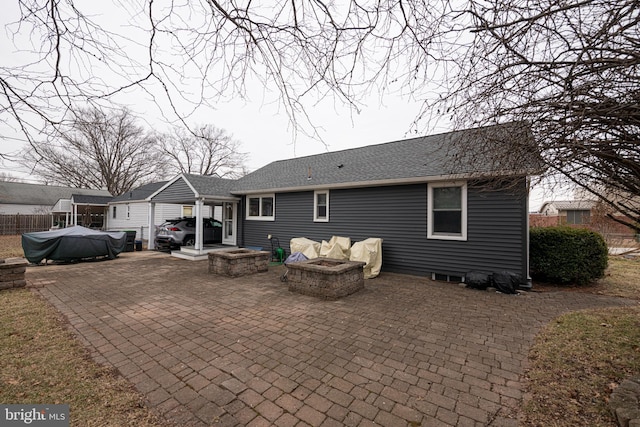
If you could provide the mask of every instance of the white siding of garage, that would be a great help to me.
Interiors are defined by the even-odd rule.
[[[149,204],[146,200],[126,203],[113,203],[109,205],[106,230],[136,230],[136,240],[147,240],[149,235],[148,213]],[[182,204],[168,204],[158,203],[155,207],[155,212],[154,225],[159,225],[169,219],[182,217]],[[211,215],[211,207],[205,205],[203,215],[206,217]],[[116,207],[116,218],[113,217],[113,208]],[[127,219],[127,204],[129,207],[129,216]]]

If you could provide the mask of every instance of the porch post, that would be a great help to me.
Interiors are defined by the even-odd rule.
[[[156,232],[156,228],[154,223],[155,219],[155,202],[149,202],[148,211],[148,227],[149,227],[147,248],[150,250],[155,250],[155,241],[154,243]],[[141,235],[141,240],[143,237]]]
[[[198,198],[195,202],[196,219],[195,238],[195,249],[200,252],[203,248],[203,200]]]

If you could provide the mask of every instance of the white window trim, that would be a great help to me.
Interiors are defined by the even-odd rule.
[[[276,204],[276,200],[275,193],[270,194],[265,194],[246,196],[246,213],[245,217],[247,220],[258,221],[275,221]],[[272,198],[273,202],[272,210],[274,214],[271,216],[262,216],[262,198]],[[249,216],[250,209],[250,205],[249,200],[255,198],[259,199],[259,204],[260,216]]]
[[[130,218],[130,205],[128,204],[126,204],[126,219],[129,220]]]
[[[427,223],[428,227],[427,234],[427,239],[466,241],[467,239],[467,181],[455,181],[451,182],[428,183],[427,206]],[[461,196],[462,200],[461,201],[461,234],[455,234],[433,233],[433,188],[442,188],[443,187],[462,187]]]
[[[315,190],[314,193],[314,222],[329,222],[329,190]],[[318,194],[326,194],[326,217],[318,217]]]

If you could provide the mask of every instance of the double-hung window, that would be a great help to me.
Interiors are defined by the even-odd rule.
[[[247,201],[247,219],[256,220],[269,220],[273,221],[275,218],[275,195],[269,194],[270,195],[248,196]]]
[[[448,183],[432,183],[428,185],[428,193],[427,197],[428,205],[428,233],[427,238],[432,239],[455,240],[466,240],[467,236],[467,185],[463,182],[452,182]]]
[[[329,222],[329,190],[322,190],[320,191],[314,191],[314,222]]]

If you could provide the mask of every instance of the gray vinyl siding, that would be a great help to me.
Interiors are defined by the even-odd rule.
[[[182,203],[186,201],[191,201],[191,205],[195,199],[195,195],[193,190],[192,190],[184,179],[178,179],[153,198],[153,202],[175,202]]]
[[[272,247],[266,236],[270,234],[278,238],[282,247],[290,253],[289,242],[292,237],[305,237],[317,241],[328,240],[334,235],[350,237],[353,242],[372,237],[383,238],[383,270],[421,275],[436,273],[462,276],[468,271],[483,271],[488,273],[505,270],[519,273],[526,277],[527,249],[525,179],[519,180],[517,186],[520,196],[513,195],[513,190],[480,190],[470,185],[467,193],[468,213],[467,241],[451,241],[427,239],[427,184],[421,184],[352,189],[329,190],[330,222],[313,222],[314,191],[283,193],[276,194],[276,208],[275,221],[242,221],[241,245],[260,246],[268,250]]]

